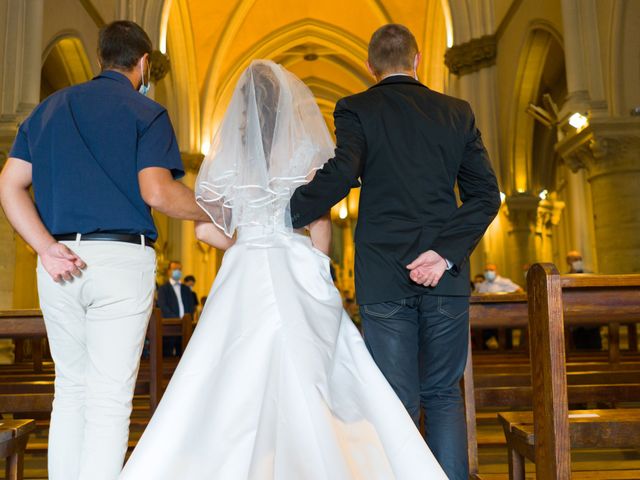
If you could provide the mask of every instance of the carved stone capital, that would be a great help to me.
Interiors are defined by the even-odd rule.
[[[204,158],[204,154],[197,152],[198,153],[181,152],[181,157],[186,171],[189,171],[197,173],[199,170],[201,165]]]
[[[506,214],[512,226],[511,233],[530,233],[535,227],[537,223],[539,197],[528,193],[518,193],[505,198],[506,208]]]
[[[151,70],[150,74],[152,82],[156,83],[164,78],[170,70],[171,66],[169,58],[164,54],[158,50],[153,50],[150,57],[151,65]]]
[[[565,203],[561,201],[552,199],[545,199],[538,202],[536,233],[541,234],[550,234],[553,226],[557,226],[560,221],[562,212],[565,206]]]
[[[575,172],[583,168],[587,170],[589,179],[604,173],[640,171],[640,118],[628,117],[630,118],[600,118],[592,119],[589,125],[581,131],[565,137],[555,145],[555,149],[568,167]]]
[[[452,73],[459,76],[475,72],[483,68],[489,67],[496,64],[497,44],[495,35],[487,35],[482,37],[471,40],[465,43],[453,46],[446,51],[445,56],[445,63]]]

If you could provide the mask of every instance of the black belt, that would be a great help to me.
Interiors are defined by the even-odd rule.
[[[112,241],[136,244],[141,245],[141,236],[133,234],[114,233],[104,232],[96,232],[94,233],[81,234],[81,241]],[[57,234],[52,236],[59,241],[75,241],[77,237],[77,234]],[[153,246],[154,242],[155,241],[145,236],[144,241],[145,246]]]

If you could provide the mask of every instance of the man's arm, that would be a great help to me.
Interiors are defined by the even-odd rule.
[[[209,221],[209,217],[198,205],[195,200],[195,196],[193,191],[177,180],[174,180],[170,170],[162,167],[148,167],[141,170],[138,174],[141,195],[146,204],[152,208],[170,217],[184,220]]]
[[[57,283],[63,280],[69,281],[74,276],[80,276],[80,269],[85,268],[86,264],[72,251],[65,245],[57,242],[43,224],[29,192],[32,181],[32,166],[29,162],[16,158],[9,158],[0,176],[0,202],[9,222],[21,237],[37,252],[44,268]]]
[[[294,228],[301,228],[321,217],[335,204],[347,195],[351,189],[360,185],[358,179],[362,172],[363,163],[366,152],[366,143],[360,122],[356,114],[348,108],[343,98],[336,105],[334,116],[335,123],[336,145],[335,156],[326,163],[323,168],[316,173],[312,181],[298,188],[294,193],[291,200],[291,208],[292,224]]]
[[[410,270],[410,277],[414,282],[429,287],[435,287],[447,269],[456,275],[462,263],[472,252],[498,211],[501,203],[498,185],[479,131],[476,127],[473,113],[467,104],[469,121],[466,132],[466,143],[457,180],[462,203],[444,226],[428,251],[423,253],[406,267]]]
[[[446,223],[431,246],[431,250],[452,262],[454,274],[471,253],[498,212],[501,204],[500,195],[496,177],[491,165],[479,131],[476,127],[474,117],[469,106],[469,118],[467,132],[467,139],[457,180],[462,203]]]

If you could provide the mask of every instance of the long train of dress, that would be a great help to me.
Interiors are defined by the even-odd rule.
[[[121,475],[123,480],[213,480],[380,480],[447,479],[400,402],[370,356],[359,333],[342,308],[341,298],[331,279],[328,258],[310,245],[309,238],[296,234],[265,238],[264,246],[259,240],[243,241],[242,233],[239,242],[227,251],[198,326],[158,408]]]

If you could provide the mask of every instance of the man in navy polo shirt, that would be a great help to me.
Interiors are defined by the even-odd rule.
[[[55,393],[49,439],[49,478],[53,480],[115,479],[121,471],[127,446],[129,419],[141,351],[154,296],[155,278],[155,253],[152,246],[158,235],[151,214],[151,207],[174,218],[208,221],[208,217],[197,205],[192,191],[175,180],[185,174],[173,129],[165,108],[142,95],[148,89],[152,44],[146,33],[134,22],[120,21],[105,26],[100,32],[98,53],[103,72],[91,81],[59,91],[42,102],[21,125],[11,153],[0,179],[0,201],[11,224],[38,254],[38,289],[56,370]],[[34,201],[28,192],[33,183]]]

